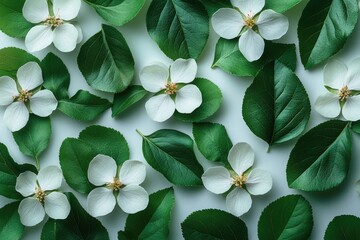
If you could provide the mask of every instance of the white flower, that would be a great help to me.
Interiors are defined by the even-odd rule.
[[[7,76],[0,77],[0,106],[8,106],[5,111],[4,116],[4,121],[7,127],[13,132],[22,129],[27,123],[29,119],[29,111],[34,114],[41,117],[48,117],[57,107],[58,103],[53,93],[48,90],[39,90],[39,88],[43,82],[42,72],[40,66],[34,62],[28,62],[17,70],[17,82],[11,78]]]
[[[53,43],[57,49],[63,52],[70,52],[74,50],[77,44],[82,41],[82,33],[81,28],[70,23],[68,21],[72,20],[77,17],[81,6],[81,0],[53,0],[50,8],[48,4],[49,0],[26,0],[22,10],[24,18],[28,21],[37,25],[30,29],[25,39],[26,48],[31,52],[39,51],[47,47]]]
[[[22,173],[17,177],[16,184],[16,191],[26,198],[21,201],[18,211],[20,216],[21,223],[26,226],[34,226],[41,222],[44,218],[46,213],[50,218],[57,219],[66,219],[70,212],[70,205],[65,194],[56,191],[61,185],[63,177],[60,169],[55,166],[49,166],[39,171],[38,175],[29,171]]]
[[[287,32],[289,25],[288,19],[283,15],[276,12],[270,9],[266,9],[260,13],[265,5],[265,0],[230,0],[234,8],[220,8],[212,17],[212,24],[216,33],[223,38],[228,39],[232,39],[238,37],[240,34],[239,45],[240,51],[248,61],[252,62],[259,59],[263,55],[265,44],[264,39],[269,40],[279,39]]]
[[[95,217],[106,215],[113,211],[117,202],[121,209],[125,212],[131,214],[144,210],[147,206],[149,201],[149,196],[145,189],[138,185],[145,181],[146,174],[146,170],[145,166],[142,162],[133,160],[125,161],[119,170],[114,159],[104,155],[98,155],[89,163],[88,174],[88,180],[94,185],[99,187],[94,189],[89,194],[87,200],[87,208],[90,214]]]
[[[194,59],[190,59],[186,60],[182,59],[177,59],[171,66],[169,72],[169,67],[159,63],[145,67],[140,73],[140,80],[144,88],[148,91],[157,94],[148,100],[145,106],[147,112],[151,119],[158,122],[162,122],[170,118],[176,110],[180,113],[191,113],[201,105],[202,101],[202,95],[198,87],[194,84],[190,84],[195,78],[197,71],[197,65]]]
[[[239,143],[234,145],[230,151],[228,156],[228,160],[233,170],[229,170],[221,166],[209,168],[202,176],[202,180],[205,187],[210,191],[216,194],[222,194],[233,188],[233,190],[226,196],[226,205],[229,212],[236,216],[240,216],[247,212],[251,208],[252,202],[251,195],[262,195],[268,192],[272,187],[272,179],[270,174],[264,170],[256,169],[251,169],[254,162],[254,153],[251,147],[245,143]]]
[[[349,121],[355,121],[360,120],[360,71],[360,58],[359,58],[352,61],[348,68],[346,65],[339,61],[335,60],[328,62],[324,69],[324,84],[328,92],[318,97],[315,103],[315,110],[323,116],[329,118],[333,118],[338,117],[341,112],[345,119]]]

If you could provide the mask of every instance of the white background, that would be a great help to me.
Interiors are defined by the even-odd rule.
[[[353,154],[348,177],[342,185],[331,192],[321,193],[307,193],[289,189],[286,182],[285,170],[289,154],[296,141],[274,146],[270,153],[266,153],[267,144],[253,134],[244,123],[241,112],[242,101],[245,91],[253,80],[249,78],[238,78],[225,73],[220,69],[211,69],[215,48],[218,37],[211,29],[209,41],[202,55],[198,60],[199,69],[198,76],[207,78],[216,83],[221,89],[224,97],[222,106],[219,112],[208,121],[221,123],[225,125],[233,142],[247,142],[252,146],[256,153],[255,167],[265,169],[272,173],[274,184],[273,188],[267,195],[253,197],[253,205],[250,211],[240,218],[247,224],[250,239],[257,239],[257,223],[263,209],[271,202],[282,196],[295,193],[303,195],[313,206],[314,226],[311,239],[315,240],[322,239],[328,223],[336,216],[344,214],[351,214],[360,216],[360,199],[355,190],[355,183],[360,177],[360,150],[359,146],[360,138],[357,134],[353,136]],[[111,127],[121,132],[129,143],[132,159],[144,160],[141,149],[142,139],[134,130],[138,129],[146,135],[160,129],[170,128],[182,131],[191,136],[192,125],[180,122],[174,119],[170,120],[165,123],[156,123],[149,119],[144,108],[144,100],[139,105],[118,119],[112,119],[110,109],[97,121],[87,124],[70,119],[57,110],[52,116],[53,135],[50,145],[41,157],[41,167],[52,165],[59,165],[58,153],[62,142],[66,137],[77,137],[80,131],[90,125],[97,124]],[[204,187],[192,188],[175,187],[175,195],[176,201],[170,225],[170,234],[169,239],[182,239],[180,224],[191,212],[202,209],[213,208],[225,210],[225,200],[223,196],[218,196],[209,192]],[[157,61],[170,64],[171,60],[166,57],[148,35],[145,22],[146,13],[151,1],[147,1],[145,6],[137,17],[131,22],[124,26],[119,28],[131,48],[136,64],[136,73],[143,67]],[[77,67],[78,46],[74,52],[64,54],[51,47],[34,55],[41,59],[50,51],[59,56],[67,66],[71,75],[70,95],[74,94],[79,89],[84,89],[109,99],[113,96],[92,90],[87,84]],[[326,91],[322,83],[322,65],[310,71],[305,71],[298,56],[297,74],[308,92],[312,106],[317,96]],[[103,21],[90,7],[83,3],[78,19],[84,33],[84,41],[100,30]],[[111,239],[117,239],[117,232],[123,229],[127,215],[117,207],[112,213],[105,217],[99,218],[109,232]],[[357,27],[342,51],[334,57],[347,63],[360,56],[360,27]],[[297,22],[306,3],[302,3],[286,13],[290,21],[290,27],[288,33],[279,41],[286,43],[297,43]],[[14,159],[20,163],[33,161],[20,153],[11,133],[4,125],[0,124],[0,142],[5,143]],[[151,193],[172,185],[163,176],[148,166],[147,178],[143,186]],[[25,49],[23,40],[13,39],[0,32],[0,48],[14,46]],[[23,239],[35,239],[39,238],[43,223],[38,226],[26,229]],[[307,130],[326,120],[313,110],[311,116]],[[196,149],[196,155],[205,169],[211,165]],[[0,197],[0,208],[10,201]],[[86,196],[76,195],[84,205]],[[0,108],[0,123],[3,117],[4,108]],[[68,192],[69,188],[64,180],[63,190]],[[134,82],[139,84],[138,73]]]

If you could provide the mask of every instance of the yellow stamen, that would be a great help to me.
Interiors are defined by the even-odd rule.
[[[65,22],[62,19],[55,16],[48,16],[48,17],[43,23],[48,26],[52,26],[50,27],[55,28],[63,24]]]
[[[29,101],[30,97],[31,99],[32,93],[27,90],[21,90],[18,96],[14,96],[14,98],[13,96],[14,100],[22,102],[26,102]]]
[[[233,183],[232,181],[233,185],[235,185],[237,187],[242,188],[245,183],[246,183],[247,179],[247,177],[243,175],[239,176],[237,176],[233,177]]]
[[[177,91],[177,87],[176,83],[167,83],[165,86],[165,94],[171,95],[176,93]]]
[[[45,197],[46,195],[44,191],[41,191],[43,190],[39,187],[36,188],[35,196],[36,198],[40,203],[44,203]]]
[[[347,86],[343,86],[338,92],[339,97],[340,101],[344,101],[350,97],[351,96],[351,92]]]
[[[113,181],[106,184],[106,185],[108,188],[113,190],[116,191],[120,190],[123,186],[123,182],[122,184],[119,179],[115,177],[113,177]]]

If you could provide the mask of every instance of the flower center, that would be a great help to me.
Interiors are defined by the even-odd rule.
[[[171,95],[177,92],[177,87],[176,83],[167,83],[165,86],[165,94]]]
[[[123,186],[123,182],[122,184],[119,179],[115,177],[113,177],[113,181],[106,184],[106,188],[107,186],[108,188],[113,190],[116,191],[120,190]]]
[[[255,26],[256,22],[254,18],[254,17],[249,14],[244,18],[244,22],[245,26],[246,26],[250,29],[251,29]]]
[[[18,96],[14,96],[14,98],[13,96],[14,100],[22,102],[26,102],[29,101],[32,95],[32,93],[27,90],[21,90]]]
[[[344,101],[350,97],[351,96],[351,92],[348,87],[349,86],[343,86],[338,92],[339,97],[340,101]]]
[[[237,187],[242,188],[242,186],[246,183],[247,179],[247,177],[243,175],[239,176],[237,176],[233,177],[233,182],[232,180],[233,185],[235,185]]]
[[[48,17],[44,22],[44,24],[53,27],[51,28],[55,28],[63,24],[64,22],[61,18],[54,16],[48,16]]]
[[[35,196],[36,198],[40,203],[44,203],[45,197],[46,195],[44,191],[41,191],[43,190],[39,187],[36,188]]]

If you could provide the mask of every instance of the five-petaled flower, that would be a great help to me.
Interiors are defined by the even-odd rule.
[[[47,47],[53,43],[57,49],[63,52],[70,52],[74,50],[77,44],[82,41],[82,33],[81,28],[68,22],[77,17],[81,6],[81,0],[54,0],[50,2],[46,0],[26,0],[22,10],[23,14],[26,20],[37,25],[30,29],[26,36],[25,41],[26,48],[31,52],[39,51]],[[48,4],[52,5],[52,9]]]
[[[193,84],[189,84],[194,80],[197,72],[197,65],[194,59],[190,59],[186,60],[182,59],[177,59],[170,67],[170,68],[160,63],[148,66],[142,69],[140,73],[140,80],[144,88],[148,91],[157,94],[148,100],[145,106],[147,112],[150,118],[158,122],[162,122],[167,120],[174,114],[175,110],[181,113],[191,113],[201,105],[202,101],[202,96],[201,92],[197,86]]]
[[[240,51],[248,61],[252,62],[258,60],[263,54],[265,46],[264,39],[269,40],[279,39],[287,32],[289,25],[288,19],[283,15],[276,12],[270,9],[266,9],[260,13],[265,5],[265,0],[230,0],[234,8],[220,8],[212,17],[212,24],[216,33],[223,38],[228,39],[232,39],[238,37],[240,34],[239,45]]]
[[[226,205],[229,212],[236,216],[240,216],[249,211],[253,202],[250,195],[261,195],[267,193],[272,187],[272,179],[270,174],[264,170],[256,169],[252,169],[254,161],[254,153],[251,147],[245,143],[238,143],[231,149],[228,156],[228,160],[233,170],[228,170],[227,168],[220,166],[210,168],[203,174],[202,179],[204,186],[210,191],[216,194],[222,194],[232,189],[226,198]]]
[[[332,60],[328,62],[324,69],[324,84],[328,92],[318,97],[315,103],[315,110],[325,117],[332,118],[338,117],[341,112],[345,119],[349,121],[355,121],[360,120],[360,110],[359,112],[360,104],[360,58],[359,58],[352,61],[348,68],[344,63],[336,60]]]
[[[46,213],[50,218],[57,219],[66,219],[70,212],[70,205],[66,196],[66,195],[60,192],[56,191],[61,186],[63,177],[60,169],[55,166],[50,166],[40,170],[38,174],[28,171],[22,173],[17,177],[15,190],[25,197],[21,202],[18,210],[20,217],[21,223],[26,226],[34,226],[40,223],[44,218]]]
[[[41,117],[48,117],[57,107],[58,103],[53,93],[48,90],[39,90],[39,88],[43,82],[42,72],[40,66],[34,62],[28,62],[17,70],[17,81],[7,76],[0,77],[0,106],[8,106],[5,111],[4,116],[4,121],[7,127],[13,132],[22,129],[27,123],[29,119],[29,111],[34,114]]]
[[[90,214],[95,217],[106,215],[113,211],[117,202],[120,207],[124,212],[132,214],[143,210],[147,207],[149,200],[149,196],[145,189],[138,185],[145,181],[146,173],[146,167],[142,162],[134,160],[129,160],[124,162],[121,167],[118,167],[114,159],[110,157],[99,154],[90,162],[88,170],[88,178],[91,183],[97,187],[90,192],[87,199],[87,209]]]

